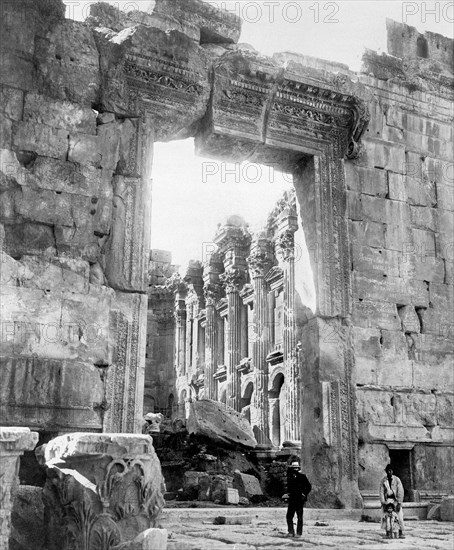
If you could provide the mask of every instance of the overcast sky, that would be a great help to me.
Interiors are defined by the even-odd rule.
[[[269,55],[279,51],[292,51],[347,64],[353,70],[359,70],[361,57],[365,47],[380,52],[386,51],[386,17],[414,26],[421,32],[427,30],[452,37],[454,22],[454,1],[427,1],[423,2],[391,0],[292,1],[282,0],[210,0],[210,3],[241,16],[244,22],[240,41],[250,44],[262,53]],[[218,224],[230,214],[241,214],[254,227],[263,221],[276,200],[290,184],[289,179],[264,167],[250,166],[228,166],[197,158],[194,154],[193,139],[169,144],[156,144],[154,157],[152,227],[152,247],[172,251],[175,264],[185,265],[190,258],[202,259],[203,242],[210,242]],[[68,6],[67,16],[82,20],[87,14],[90,1],[65,1]],[[149,0],[109,1],[125,11],[136,9],[146,11],[154,2]]]

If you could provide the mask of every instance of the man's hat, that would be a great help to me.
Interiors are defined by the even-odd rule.
[[[300,464],[296,461],[294,461],[288,466],[291,468],[298,468],[298,469],[300,468]]]
[[[388,464],[385,468],[385,472],[388,472],[388,470],[393,470],[393,468],[391,464]]]

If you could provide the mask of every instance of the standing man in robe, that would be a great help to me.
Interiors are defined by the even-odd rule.
[[[380,482],[379,490],[380,500],[383,512],[385,516],[387,504],[393,503],[397,514],[399,523],[399,538],[405,538],[404,530],[403,511],[402,507],[404,496],[404,491],[402,483],[398,477],[393,475],[393,469],[390,463],[385,468],[386,475]]]

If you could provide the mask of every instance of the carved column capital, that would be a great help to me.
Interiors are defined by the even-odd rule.
[[[162,492],[164,487],[160,464],[153,448],[152,441],[148,435],[79,433],[63,435],[52,440],[41,449],[39,459],[42,465],[47,467],[47,480],[43,491],[48,520],[46,524],[49,550],[92,549],[106,550],[120,544],[132,540],[144,530],[157,525],[164,502]]]
[[[294,230],[288,229],[279,234],[276,240],[277,252],[286,263],[294,259],[295,255],[295,249]]]
[[[244,283],[245,278],[243,272],[238,269],[234,268],[230,268],[220,275],[220,279],[223,284],[225,288],[226,293],[239,292]]]
[[[206,306],[215,306],[220,296],[221,288],[219,284],[207,283],[204,287],[204,292],[205,302]]]
[[[265,276],[271,267],[272,265],[272,261],[270,249],[270,242],[263,239],[252,244],[251,252],[247,260],[247,261],[252,278],[261,277]]]

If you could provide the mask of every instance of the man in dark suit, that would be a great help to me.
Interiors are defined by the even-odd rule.
[[[283,496],[288,498],[288,507],[286,517],[288,528],[288,532],[289,536],[295,536],[293,519],[296,512],[297,517],[297,530],[296,537],[300,537],[302,535],[303,527],[303,513],[304,505],[311,490],[311,485],[305,474],[300,471],[300,465],[297,461],[293,461],[289,466],[287,472],[287,495]]]

